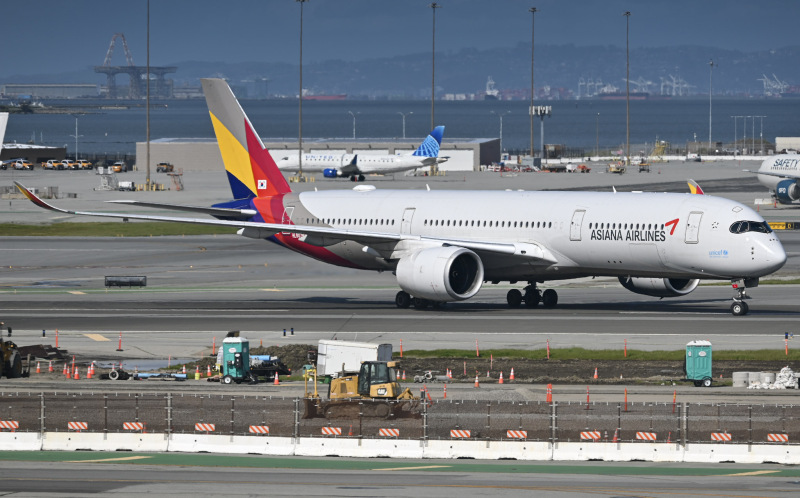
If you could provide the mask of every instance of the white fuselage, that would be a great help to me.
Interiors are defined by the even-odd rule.
[[[796,179],[800,178],[800,155],[794,154],[782,154],[767,159],[763,161],[758,171],[758,181],[769,189],[774,193],[779,182],[786,179]]]
[[[429,166],[437,162],[437,158],[431,157],[415,156],[411,154],[384,155],[376,154],[303,154],[302,171],[312,173],[321,173],[328,169],[336,169],[346,176],[354,174],[382,174],[406,171]],[[273,151],[279,169],[286,171],[298,171],[300,166],[297,154],[282,155]]]
[[[370,190],[318,191],[287,195],[283,202],[295,225],[328,226],[339,229],[408,235],[403,241],[365,247],[351,241],[324,246],[328,251],[358,267],[379,270],[387,269],[387,262],[431,244],[425,238],[530,244],[539,247],[557,263],[520,257],[478,252],[486,269],[485,280],[549,280],[594,275],[725,279],[758,277],[774,272],[785,263],[786,255],[775,233],[758,232],[732,233],[731,226],[738,221],[765,222],[755,211],[735,201],[704,195],[653,193],[460,191],[420,191]],[[304,252],[301,244],[292,248]]]

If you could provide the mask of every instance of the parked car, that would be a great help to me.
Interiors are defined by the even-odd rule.
[[[165,162],[161,162],[157,164],[157,166],[156,171],[162,173],[170,173],[174,171],[174,167],[171,163]]]
[[[25,159],[16,159],[11,162],[9,166],[13,169],[22,170],[33,170],[33,164]]]
[[[114,173],[125,172],[128,170],[127,165],[124,161],[117,161],[111,166],[112,170]]]
[[[77,165],[76,165],[75,161],[74,161],[70,159],[65,159],[62,161],[63,169],[66,169],[73,170],[77,169]]]
[[[77,169],[85,170],[89,170],[93,169],[93,164],[87,160],[83,159],[81,159],[76,161],[76,165]]]

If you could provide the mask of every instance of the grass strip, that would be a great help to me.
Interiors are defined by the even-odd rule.
[[[98,222],[82,223],[65,222],[46,225],[32,225],[8,223],[0,224],[0,236],[51,237],[139,237],[191,235],[235,234],[236,229],[229,227],[167,222]]]
[[[575,360],[607,361],[612,360],[637,361],[683,361],[685,350],[663,351],[647,351],[628,349],[625,357],[622,348],[614,350],[592,350],[581,348],[550,348],[550,360],[558,360],[562,361]],[[721,350],[713,352],[713,360],[718,361],[800,361],[800,350],[790,350],[788,357],[783,349],[777,350],[764,350]],[[514,359],[543,360],[547,358],[546,349],[520,350],[514,349],[481,349],[480,358],[487,359],[491,356],[496,360]],[[405,350],[403,359],[441,358],[464,359],[476,359],[475,350],[438,349],[440,350]],[[399,359],[399,351],[392,356]]]

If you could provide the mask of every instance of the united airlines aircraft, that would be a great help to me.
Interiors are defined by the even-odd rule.
[[[735,315],[747,314],[746,288],[758,286],[759,278],[780,269],[787,257],[779,240],[761,216],[740,202],[704,195],[664,193],[382,190],[364,184],[348,190],[293,192],[224,80],[207,78],[202,83],[233,196],[231,201],[208,207],[166,205],[128,201],[133,204],[204,213],[218,219],[71,211],[51,206],[17,183],[18,188],[38,206],[70,214],[228,226],[238,228],[238,235],[267,240],[333,265],[395,274],[400,289],[395,298],[396,306],[424,308],[475,297],[485,282],[523,282],[506,295],[510,307],[556,306],[559,299],[555,289],[539,289],[549,281],[595,276],[613,276],[631,292],[662,298],[684,296],[696,289],[700,280],[730,280],[735,291],[730,310]]]
[[[368,154],[310,153],[303,154],[302,171],[313,173],[322,173],[325,178],[349,177],[353,181],[364,181],[364,174],[384,174],[414,170],[445,162],[448,158],[438,157],[445,126],[437,126],[427,137],[413,153],[392,155]],[[280,170],[289,171],[298,171],[300,166],[297,154],[282,154],[275,161]]]

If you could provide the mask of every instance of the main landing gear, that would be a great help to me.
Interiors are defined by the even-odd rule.
[[[737,280],[732,280],[732,288],[736,291],[736,295],[733,298],[733,302],[730,307],[731,313],[735,316],[742,316],[748,314],[749,308],[745,300],[750,298],[746,294],[746,282],[742,279]],[[757,286],[758,281],[756,280],[754,285],[750,286]]]
[[[395,301],[398,308],[408,308],[412,305],[417,309],[425,309],[429,307],[435,308],[439,308],[444,305],[444,303],[410,296],[406,291],[400,291],[396,294]]]
[[[510,307],[515,308],[520,307],[523,301],[527,307],[535,307],[541,302],[544,307],[549,308],[553,308],[557,305],[558,299],[558,295],[556,291],[552,289],[548,289],[542,292],[536,286],[535,281],[524,288],[524,295],[519,289],[512,289],[507,294],[507,302]]]
[[[363,174],[358,174],[360,175],[351,175],[350,177],[350,181],[353,182],[362,182],[366,179],[365,178]]]

